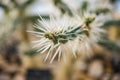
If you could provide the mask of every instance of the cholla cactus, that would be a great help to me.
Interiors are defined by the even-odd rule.
[[[97,43],[101,38],[103,34],[105,34],[106,31],[100,27],[103,25],[103,24],[99,22],[99,20],[95,14],[88,14],[88,12],[87,12],[82,15],[81,16],[81,17],[77,15],[75,19],[77,19],[76,22],[76,24],[77,22],[80,26],[81,24],[84,30],[84,34],[80,35],[79,35],[82,39],[81,41],[80,39],[78,46],[79,44],[79,48],[77,48],[78,53],[81,53],[86,54],[84,53],[88,54],[84,56],[86,56],[89,55],[87,56],[93,55],[90,53],[94,53],[92,51],[92,46],[97,44]]]
[[[101,39],[102,33],[103,35],[106,31],[102,28],[100,27],[104,24],[99,21],[99,17],[95,16],[97,15],[91,14],[86,14],[84,15],[83,16],[83,23],[82,23],[84,27],[84,28],[88,30],[88,34],[87,34],[89,38],[92,42],[97,42]],[[81,21],[82,21],[82,20],[81,19]]]
[[[92,41],[95,42],[97,42],[98,39],[102,30],[95,26],[91,26],[91,22],[92,24],[95,20],[95,17],[91,16],[84,16],[84,18],[80,19],[82,18],[75,19],[64,17],[60,19],[56,19],[52,17],[50,17],[50,21],[44,20],[41,16],[42,21],[39,20],[38,23],[34,27],[39,30],[37,31],[27,31],[36,34],[37,37],[40,37],[40,40],[34,41],[35,45],[32,47],[36,48],[40,48],[38,50],[38,52],[42,53],[46,53],[47,52],[46,56],[45,61],[49,58],[48,57],[52,56],[50,63],[56,58],[57,56],[59,61],[61,57],[62,56],[64,60],[66,55],[71,53],[76,57],[77,55],[81,55],[90,52],[88,53],[92,53],[91,47]],[[82,22],[81,23],[81,24],[78,23]]]
[[[66,56],[65,54],[73,53],[74,55],[75,56],[76,56],[75,53],[76,54],[74,49],[71,47],[73,46],[72,42],[76,40],[78,35],[83,34],[81,33],[85,31],[81,30],[82,28],[81,26],[75,27],[73,27],[77,25],[71,23],[73,22],[73,21],[69,19],[69,20],[66,18],[65,17],[61,19],[56,19],[56,20],[52,17],[50,17],[50,21],[45,21],[42,17],[41,19],[43,20],[38,22],[42,25],[41,26],[39,25],[35,25],[35,28],[39,29],[39,31],[29,31],[27,32],[31,32],[37,35],[37,37],[40,37],[40,40],[32,42],[36,44],[34,47],[34,48],[39,47],[38,52],[42,53],[47,52],[47,54],[45,60],[46,61],[48,57],[52,54],[53,56],[50,62],[50,63],[54,60],[57,55],[59,60],[60,60],[61,55],[65,57]]]

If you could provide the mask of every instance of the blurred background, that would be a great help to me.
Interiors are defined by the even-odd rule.
[[[120,0],[0,0],[0,80],[120,80]],[[76,58],[76,59],[70,57],[67,63],[60,63],[55,60],[51,65],[47,62],[43,63],[43,61],[40,55],[35,51],[37,50],[32,48],[33,45],[30,42],[37,39],[31,34],[26,31],[29,30],[34,30],[33,26],[39,18],[40,15],[44,18],[49,20],[49,15],[51,14],[54,16],[60,16],[67,15],[71,17],[73,16],[74,9],[75,10],[79,12],[83,11],[87,11],[87,10],[98,15],[101,20],[104,24],[102,27],[103,28],[107,31],[107,33],[103,38],[100,42],[99,40],[97,47],[96,45],[94,49],[94,54],[91,58],[87,59]]]

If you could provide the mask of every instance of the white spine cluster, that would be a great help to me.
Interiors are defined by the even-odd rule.
[[[46,55],[45,60],[45,61],[49,58],[47,57],[51,57],[50,64],[57,56],[58,60],[62,59],[60,58],[65,59],[65,56],[67,56],[67,54],[71,54],[71,53],[76,57],[78,55],[90,55],[91,52],[92,54],[91,45],[97,42],[100,38],[101,37],[101,33],[104,33],[104,30],[100,28],[100,24],[99,26],[94,16],[86,15],[85,14],[83,18],[78,17],[73,19],[74,18],[69,18],[65,17],[58,19],[56,19],[51,16],[49,21],[45,20],[42,17],[40,22],[40,20],[38,20],[38,24],[35,24],[35,28],[39,30],[37,31],[27,31],[36,34],[37,37],[40,37],[40,39],[36,41],[34,41],[32,42],[36,45],[32,46],[35,48],[39,48],[38,51],[39,52],[42,54],[43,53]]]

